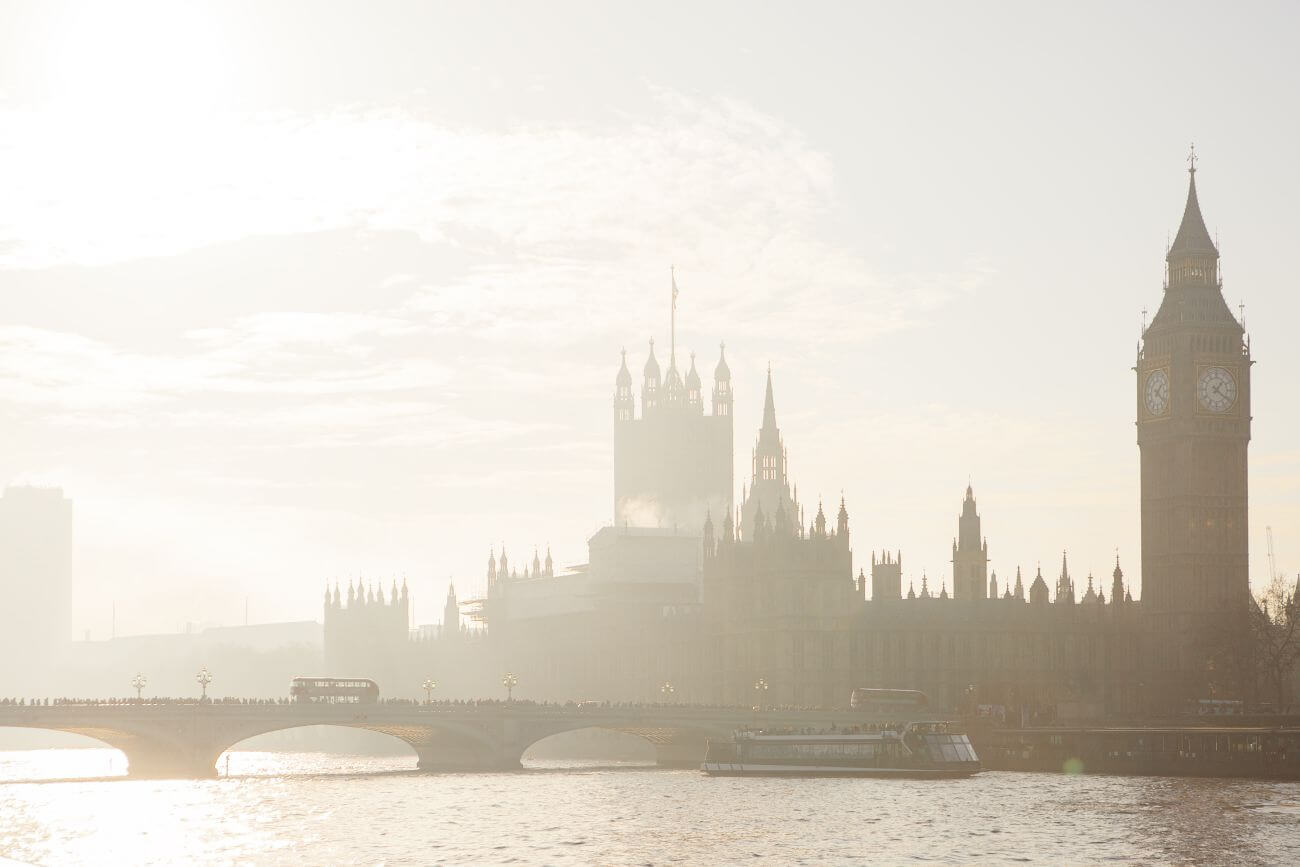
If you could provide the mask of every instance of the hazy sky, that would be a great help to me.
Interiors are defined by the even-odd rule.
[[[1221,245],[1226,298],[1244,302],[1254,351],[1251,468],[1252,575],[1265,576],[1265,525],[1273,525],[1280,567],[1300,571],[1300,351],[1295,249],[1300,238],[1299,6],[1202,4],[642,4],[0,3],[0,483],[58,483],[76,501],[75,627],[103,637],[116,599],[119,632],[172,630],[187,620],[241,623],[247,596],[253,620],[318,618],[326,579],[408,577],[419,623],[437,621],[448,576],[479,585],[489,548],[504,541],[515,558],[550,543],[560,565],[585,561],[585,539],[612,515],[612,388],[621,346],[638,371],[651,334],[667,345],[669,263],[680,283],[678,342],[711,370],[724,338],[737,389],[737,473],[746,475],[770,360],[780,422],[802,498],[846,496],[859,563],[875,548],[902,548],[906,577],[944,579],[964,485],[973,480],[998,577],[1041,563],[1052,577],[1066,548],[1076,576],[1109,574],[1116,547],[1135,578],[1140,547],[1133,363],[1143,308],[1159,306],[1165,244],[1183,212],[1188,142],[1197,142],[1201,206]]]

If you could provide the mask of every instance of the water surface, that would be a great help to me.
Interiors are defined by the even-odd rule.
[[[140,781],[121,779],[30,782],[77,776],[123,774],[126,762],[115,750],[59,749],[0,753],[0,857],[42,864],[313,863],[418,864],[430,862],[656,864],[907,862],[1080,862],[1300,864],[1300,783],[996,773],[955,781],[708,778],[694,771],[589,762],[536,762],[515,773],[430,775],[410,771],[415,756],[374,757],[313,753],[232,752],[229,777],[200,781]]]

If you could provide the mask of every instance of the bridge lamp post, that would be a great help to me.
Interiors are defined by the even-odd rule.
[[[196,676],[196,680],[200,684],[202,691],[201,700],[206,700],[206,689],[213,679],[211,674],[205,667],[200,670]]]
[[[422,687],[426,692],[426,704],[431,704],[431,693],[437,686],[437,682],[432,679],[427,679],[423,682]]]
[[[665,703],[669,701],[675,690],[671,682],[666,682],[660,687],[660,691],[664,698]]]
[[[142,673],[138,673],[130,682],[130,685],[137,690],[137,701],[142,701],[142,690],[147,684],[147,679]]]
[[[765,679],[761,678],[755,682],[754,687],[757,694],[757,702],[756,709],[761,713],[763,709],[764,697],[764,693],[770,688]]]
[[[507,690],[508,696],[508,701],[512,701],[512,693],[513,689],[518,683],[518,677],[512,673],[508,673],[503,676],[502,683]]]

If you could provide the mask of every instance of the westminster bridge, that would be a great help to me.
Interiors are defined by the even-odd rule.
[[[384,733],[408,743],[417,754],[419,769],[434,771],[493,771],[517,769],[528,746],[553,735],[586,728],[599,728],[637,735],[653,744],[658,764],[670,766],[696,765],[703,760],[708,738],[724,738],[743,726],[823,728],[861,723],[851,711],[771,708],[758,713],[752,708],[662,704],[650,705],[607,703],[540,704],[526,701],[446,702],[418,703],[396,700],[365,704],[230,700],[123,700],[0,705],[0,726],[53,730],[85,735],[122,751],[128,759],[130,775],[145,777],[215,777],[218,758],[243,740],[266,733],[307,726],[342,726]]]

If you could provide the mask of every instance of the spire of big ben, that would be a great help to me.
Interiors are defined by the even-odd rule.
[[[1200,209],[1195,180],[1197,158],[1193,147],[1188,158],[1189,187],[1184,212],[1180,226],[1167,255],[1167,260],[1172,262],[1177,258],[1191,254],[1198,255],[1209,254],[1217,258],[1218,251],[1207,229]]]
[[[1166,257],[1168,272],[1167,289],[1196,288],[1218,289],[1218,250],[1206,227],[1200,208],[1196,184],[1196,156],[1193,148],[1188,158],[1189,185],[1183,217],[1173,242],[1168,249]],[[1160,323],[1161,317],[1158,312],[1156,320]]]

